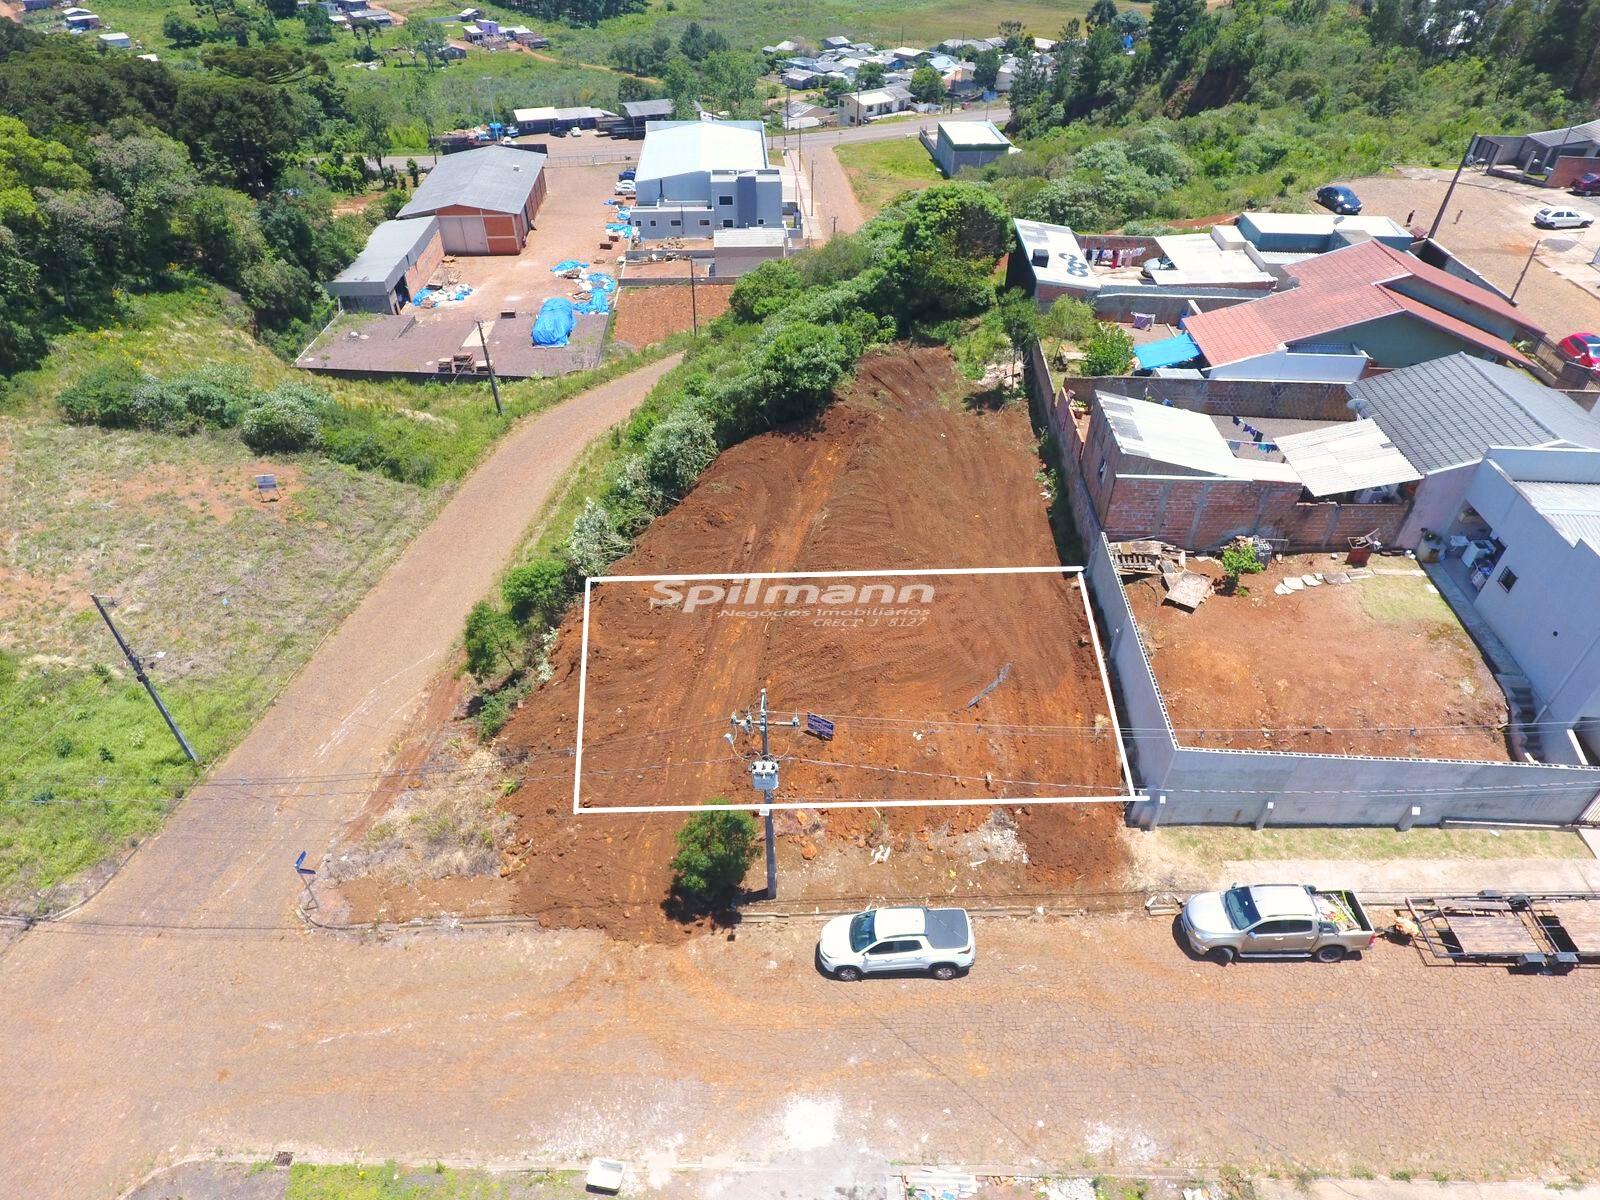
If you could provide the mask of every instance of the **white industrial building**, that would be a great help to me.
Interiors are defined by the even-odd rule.
[[[708,239],[719,229],[766,228],[784,229],[787,224],[783,169],[770,163],[765,128],[760,122],[728,121],[658,121],[648,125],[636,175],[632,222],[643,240],[675,237]]]

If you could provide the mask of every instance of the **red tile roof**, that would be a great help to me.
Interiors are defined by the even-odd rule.
[[[1287,269],[1299,286],[1252,301],[1184,319],[1184,328],[1192,335],[1210,366],[1224,365],[1276,351],[1289,343],[1321,337],[1363,322],[1407,313],[1513,361],[1527,361],[1503,339],[1399,292],[1389,285],[1411,277],[1446,292],[1483,311],[1534,330],[1519,311],[1493,293],[1426,264],[1415,257],[1373,240],[1324,254]]]

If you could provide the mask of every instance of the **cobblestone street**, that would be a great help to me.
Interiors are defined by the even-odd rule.
[[[0,1195],[108,1197],[159,1164],[190,1154],[268,1151],[506,1165],[581,1161],[593,1152],[667,1163],[711,1158],[836,1169],[841,1180],[880,1177],[885,1160],[995,1162],[1074,1168],[1236,1164],[1290,1170],[1582,1175],[1600,1161],[1600,1040],[1581,1033],[1600,1021],[1600,972],[1525,979],[1494,969],[1428,967],[1410,950],[1382,944],[1359,963],[1216,966],[1187,958],[1165,920],[1140,917],[979,922],[980,962],[970,978],[945,984],[914,978],[843,985],[819,977],[811,961],[816,921],[756,925],[670,947],[623,945],[589,933],[426,934],[373,943],[320,935],[189,930],[150,938],[87,925],[40,928],[0,960]]]

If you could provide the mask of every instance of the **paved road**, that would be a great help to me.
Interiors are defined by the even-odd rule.
[[[793,146],[807,150],[813,143],[819,146],[884,140],[904,136],[920,127],[932,128],[938,121],[972,121],[990,119],[1003,126],[1009,119],[1009,109],[1003,104],[984,108],[973,108],[936,116],[880,122],[860,127],[768,135],[777,147]],[[544,142],[548,146],[549,166],[588,165],[637,161],[643,142],[597,137],[592,131],[575,138],[560,139],[542,135],[523,140]],[[423,153],[411,155],[386,155],[380,161],[399,170],[404,170],[409,159],[413,159],[426,169],[434,164],[438,156]]]

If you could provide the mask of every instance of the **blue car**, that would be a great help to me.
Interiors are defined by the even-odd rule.
[[[1318,204],[1339,215],[1358,215],[1362,209],[1362,204],[1359,198],[1350,188],[1340,185],[1330,185],[1319,189],[1315,197]]]
[[[636,169],[625,169],[618,174],[618,182],[627,181],[632,181],[636,179]]]

